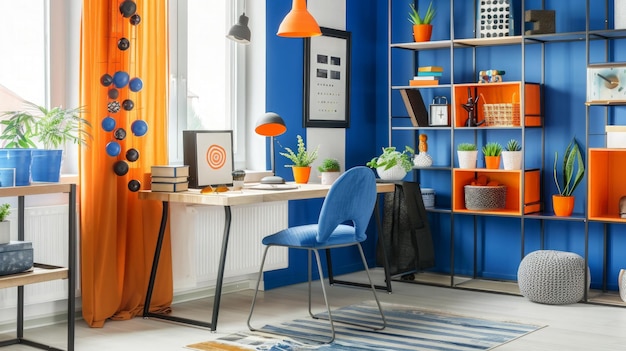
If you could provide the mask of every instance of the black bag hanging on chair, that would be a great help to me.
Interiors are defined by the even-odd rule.
[[[402,182],[395,182],[395,191],[384,195],[383,221],[382,230],[377,247],[377,262],[378,266],[383,266],[386,255],[390,275],[406,274],[433,267],[435,264],[433,243],[426,210],[422,200],[419,184],[412,182]]]

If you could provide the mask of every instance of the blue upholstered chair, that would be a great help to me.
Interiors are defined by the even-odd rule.
[[[308,250],[308,299],[309,313],[312,318],[321,319],[314,315],[311,309],[312,257],[314,252],[320,278],[323,296],[326,306],[330,328],[328,339],[320,340],[311,338],[307,340],[316,342],[329,343],[333,341],[335,337],[334,321],[382,331],[386,326],[386,321],[371,278],[361,244],[367,237],[365,232],[374,208],[377,196],[375,177],[371,169],[361,166],[350,169],[340,176],[332,185],[323,203],[317,224],[304,225],[288,228],[266,237],[261,241],[266,247],[264,253],[247,324],[251,331],[275,332],[252,327],[251,322],[267,252],[272,246],[276,246]],[[368,325],[357,324],[346,321],[333,319],[326,291],[319,251],[348,246],[357,246],[369,280],[369,284],[380,312],[381,321]],[[307,339],[300,336],[293,336],[300,339]]]

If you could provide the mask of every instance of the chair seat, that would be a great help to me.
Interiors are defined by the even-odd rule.
[[[315,224],[297,226],[288,228],[271,235],[265,237],[261,242],[265,245],[270,245],[292,247],[296,247],[321,248],[353,244],[357,241],[356,237],[355,228],[351,226],[342,224],[337,227],[327,241],[322,242],[318,242],[316,238],[318,233],[318,225]]]

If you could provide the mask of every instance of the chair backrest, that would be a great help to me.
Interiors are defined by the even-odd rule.
[[[365,240],[367,236],[365,232],[374,209],[376,198],[376,180],[373,171],[369,168],[362,166],[357,166],[348,170],[337,179],[331,187],[322,205],[318,222],[318,227],[317,242],[326,242],[332,233],[339,224],[348,221],[352,221],[354,225],[356,234],[355,241],[361,241]]]

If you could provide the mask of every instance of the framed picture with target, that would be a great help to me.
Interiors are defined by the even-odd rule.
[[[234,165],[233,148],[233,135],[232,130],[185,130],[183,133],[183,142],[184,164],[189,166],[189,188],[203,188],[210,185],[232,185],[232,173]]]

